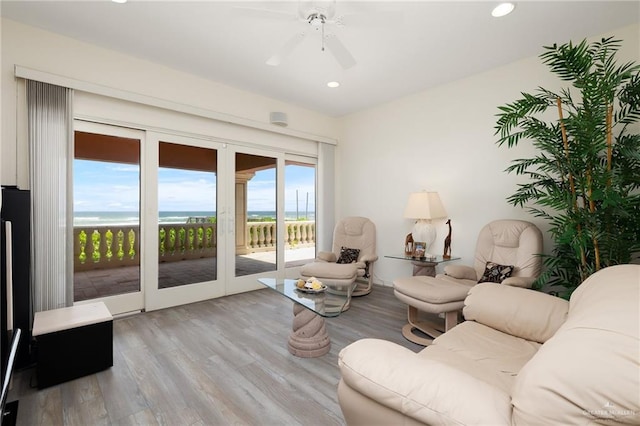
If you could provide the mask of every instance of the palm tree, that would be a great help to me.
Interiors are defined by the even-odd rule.
[[[546,269],[536,284],[537,289],[545,285],[563,287],[562,295],[566,297],[588,276],[603,267],[632,261],[640,252],[640,135],[636,133],[640,119],[640,67],[632,62],[617,65],[615,56],[622,43],[612,38],[605,38],[589,45],[585,40],[576,45],[570,43],[545,47],[541,59],[561,80],[571,82],[573,89],[565,88],[556,93],[540,87],[535,94],[522,93],[522,98],[499,108],[496,130],[499,146],[513,147],[522,142],[529,142],[540,151],[534,157],[514,160],[506,172],[529,177],[529,182],[521,185],[507,200],[515,206],[525,207],[534,215],[548,220],[555,245],[552,255],[544,258]],[[557,120],[545,121],[552,110],[557,111]]]

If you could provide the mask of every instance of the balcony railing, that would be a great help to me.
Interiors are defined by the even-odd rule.
[[[74,270],[79,271],[110,268],[121,266],[139,265],[139,243],[140,237],[139,226],[118,225],[74,226]],[[217,227],[215,223],[187,223],[185,224],[159,224],[158,229],[159,248],[158,255],[161,262],[168,262],[217,256]],[[247,253],[263,251],[274,251],[277,245],[275,222],[247,222],[247,240],[243,252]],[[285,221],[285,248],[307,247],[315,245],[315,221]]]

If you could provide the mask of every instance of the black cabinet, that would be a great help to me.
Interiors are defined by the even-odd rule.
[[[10,243],[11,255],[11,265],[8,264],[5,224],[3,223],[2,234],[2,288],[2,353],[5,354],[8,345],[7,338],[7,289],[11,286],[12,291],[13,329],[20,328],[23,332],[18,349],[15,364],[16,368],[22,368],[32,363],[29,347],[31,336],[30,270],[31,245],[30,224],[30,192],[13,187],[2,187],[2,207],[0,213],[3,222],[7,222],[11,222],[11,239]],[[7,270],[11,266],[12,283],[7,282]]]

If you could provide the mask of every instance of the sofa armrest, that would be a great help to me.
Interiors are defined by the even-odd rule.
[[[478,280],[477,274],[474,268],[466,265],[447,265],[444,269],[445,274],[454,278],[461,279]]]
[[[337,257],[335,253],[331,252],[321,251],[319,251],[316,256],[317,259],[322,261],[335,263],[337,261]]]
[[[377,339],[362,339],[347,346],[340,352],[338,360],[343,382],[357,392],[389,408],[426,424],[511,424],[511,398],[507,393],[489,384],[453,367],[417,354],[408,349],[391,342]]]
[[[465,302],[463,312],[465,319],[475,321],[505,333],[531,341],[543,343],[553,336],[560,326],[565,322],[568,312],[569,304],[566,300],[533,290],[492,283],[480,283],[471,288]]]
[[[361,262],[367,262],[371,263],[376,261],[378,260],[378,256],[374,254],[365,254],[360,257],[358,261]]]
[[[501,284],[510,286],[515,287],[527,288],[531,288],[536,278],[530,277],[510,277],[503,280]]]

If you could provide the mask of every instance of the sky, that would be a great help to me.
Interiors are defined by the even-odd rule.
[[[139,166],[86,160],[74,160],[73,166],[74,184],[74,210],[79,212],[98,211],[138,211],[139,203]],[[164,168],[160,168],[158,177],[159,183],[158,195],[159,201],[159,211],[216,211],[216,175],[211,173]],[[285,167],[285,212],[296,212],[296,189],[298,193],[298,208],[301,215],[305,213],[307,194],[309,194],[309,211],[315,211],[314,168],[291,165]],[[248,211],[275,211],[275,169],[258,172],[248,183]]]

